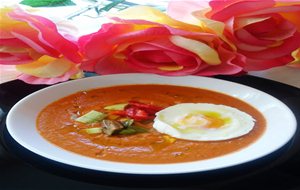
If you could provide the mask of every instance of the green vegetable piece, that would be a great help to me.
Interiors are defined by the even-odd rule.
[[[138,133],[143,133],[148,132],[148,130],[144,128],[136,126],[130,126],[125,129],[121,130],[118,134],[125,135],[130,135]]]
[[[129,135],[137,133],[135,132],[137,131],[131,128],[127,128],[122,130],[119,132],[119,134],[124,135]]]
[[[89,134],[97,134],[102,133],[102,128],[98,127],[93,127],[95,128],[90,128],[84,129],[85,132]]]
[[[104,119],[107,115],[101,112],[100,112],[93,110],[83,115],[75,120],[76,121],[87,124],[92,123],[98,122]]]
[[[77,5],[71,0],[24,0],[20,2],[20,4],[29,5],[27,6],[36,7],[53,7],[64,6]]]
[[[148,132],[148,130],[142,127],[136,126],[131,126],[131,128],[135,129],[137,133],[143,133]]]
[[[116,104],[104,107],[104,109],[109,110],[124,110],[125,106],[129,105],[127,104],[129,103],[124,103],[120,104]]]

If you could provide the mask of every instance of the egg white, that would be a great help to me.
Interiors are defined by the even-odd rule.
[[[235,108],[229,106],[212,104],[206,103],[182,103],[172,106],[168,107],[156,113],[156,118],[155,116],[153,127],[158,131],[176,138],[189,140],[200,141],[212,141],[225,140],[234,138],[242,136],[250,132],[253,128],[255,124],[255,119],[248,114]],[[210,121],[206,120],[205,113],[212,114],[212,118],[217,117],[223,121],[222,125],[218,127],[207,127]]]

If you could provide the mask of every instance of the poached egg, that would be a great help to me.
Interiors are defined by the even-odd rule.
[[[253,128],[255,124],[255,119],[248,114],[235,108],[229,106],[223,105],[219,105],[207,103],[183,103],[168,107],[156,113],[156,118],[155,116],[153,127],[158,131],[176,138],[189,140],[200,141],[212,141],[225,140],[234,138],[242,136],[250,132]]]

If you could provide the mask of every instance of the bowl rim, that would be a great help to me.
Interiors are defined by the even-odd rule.
[[[285,104],[276,98],[264,92],[242,84],[214,78],[197,76],[184,76],[180,77],[164,76],[153,74],[114,74],[110,75],[96,76],[62,83],[44,88],[33,93],[25,97],[14,105],[7,115],[7,129],[9,133],[16,142],[25,148],[41,156],[60,163],[88,169],[110,172],[132,174],[178,174],[196,172],[202,172],[221,169],[246,163],[266,156],[279,149],[289,142],[295,134],[297,126],[295,115],[293,113]],[[259,153],[258,156],[252,156],[247,159],[243,158],[244,154],[239,154],[242,150],[234,153],[206,160],[189,162],[165,164],[143,164],[125,163],[102,160],[91,158],[63,150],[55,145],[52,144],[44,139],[45,142],[57,152],[63,152],[67,153],[62,157],[66,156],[70,158],[76,157],[75,161],[63,159],[61,156],[53,155],[44,151],[39,150],[39,148],[29,143],[20,136],[19,131],[16,133],[17,123],[14,118],[19,112],[19,117],[23,105],[29,105],[29,103],[37,97],[42,96],[57,90],[55,89],[63,89],[67,87],[72,88],[81,89],[86,88],[87,91],[91,86],[104,85],[108,82],[111,86],[127,84],[157,84],[158,81],[161,84],[186,84],[189,82],[195,82],[195,80],[201,84],[192,83],[191,87],[202,85],[206,83],[218,84],[219,87],[206,86],[204,89],[212,90],[230,95],[239,99],[239,94],[231,94],[229,93],[245,90],[253,93],[268,99],[267,104],[273,103],[277,103],[277,106],[285,113],[289,120],[288,125],[289,129],[288,133],[284,133],[284,139],[273,148],[262,153],[255,151],[252,153]],[[257,109],[257,105],[253,103],[251,97],[250,98],[251,102],[243,100],[253,106]],[[236,155],[235,162],[231,162],[232,155]],[[216,167],[208,166],[214,162],[218,163]],[[225,91],[229,87],[233,87],[233,91]],[[80,88],[77,87],[83,84],[91,84],[84,87],[80,86]],[[64,96],[75,93],[71,91],[69,94],[65,94]],[[95,165],[87,164],[91,162],[92,164],[99,163]],[[248,147],[242,149],[247,151]],[[279,138],[283,138],[281,133]],[[261,97],[253,97],[258,99]],[[260,100],[257,104],[261,104]],[[261,113],[265,116],[265,112]]]

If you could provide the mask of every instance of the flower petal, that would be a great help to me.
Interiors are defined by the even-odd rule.
[[[267,40],[256,38],[258,37],[254,35],[247,31],[248,30],[242,29],[240,29],[235,32],[235,37],[241,42],[238,42],[238,44],[243,43],[245,43],[249,45],[256,46],[268,46],[274,43],[275,42],[271,40]],[[262,48],[265,49],[265,47]]]
[[[251,13],[258,10],[263,10],[270,7],[273,7],[275,4],[273,0],[263,0],[265,1],[257,0],[250,1],[236,0],[229,0],[225,1],[214,0],[210,1],[210,3],[211,8],[212,6],[212,11],[206,14],[209,18],[220,21],[225,21],[229,19],[234,16],[244,14]]]
[[[133,27],[132,25],[124,24],[113,24],[109,23],[111,24],[104,24],[101,29],[97,32],[87,35],[81,37],[78,42],[80,47],[81,51],[83,51],[86,57],[90,59],[95,59],[105,55],[113,51],[116,45],[111,42],[114,36],[118,36],[124,33],[126,33],[132,31]]]
[[[296,33],[294,36],[294,37],[289,38],[286,40],[279,46],[269,48],[259,51],[253,51],[253,52],[241,50],[240,52],[246,56],[253,59],[257,59],[258,58],[262,60],[272,59],[277,58],[281,56],[284,56],[289,55],[289,57],[291,53],[299,47],[299,43],[294,43],[300,41],[300,33]]]
[[[299,48],[293,52],[292,55],[294,59],[293,61],[289,63],[289,66],[296,67],[300,68],[300,48]]]
[[[188,1],[170,1],[168,4],[167,10],[167,14],[171,16],[173,18],[180,21],[195,25],[199,25],[199,21],[194,15],[193,17],[193,13],[197,12],[200,10],[210,9],[209,8],[209,6],[208,1],[200,0],[202,1],[196,0],[190,0]]]
[[[186,38],[179,36],[171,36],[170,39],[171,42],[178,46],[182,48],[190,51],[196,54],[197,55],[208,64],[215,65],[222,63],[217,52],[206,44],[199,41],[197,41]]]
[[[46,78],[57,77],[62,75],[67,72],[71,67],[72,63],[64,58],[60,58],[58,59],[44,55],[37,60],[27,64],[19,65],[16,66],[17,70],[23,73],[37,77]]]
[[[183,69],[185,67],[178,65],[176,66],[162,66],[157,68],[161,70],[164,71],[179,71]]]
[[[73,43],[64,38],[61,34],[59,34],[57,30],[56,25],[49,20],[45,18],[38,16],[32,15],[20,10],[17,10],[8,14],[8,15],[14,19],[21,21],[26,22],[38,32],[38,36],[39,40],[35,40],[35,42],[39,42],[39,41],[43,43],[43,47],[47,47],[53,48],[52,52],[52,54],[54,49],[55,50],[62,54],[72,61],[77,63],[81,61],[81,57],[78,53],[78,47]],[[25,37],[23,34],[23,30],[21,31],[14,31],[14,35],[17,35]],[[33,36],[31,35],[27,35],[27,42],[29,42],[28,40]],[[52,55],[55,56],[57,55]]]
[[[241,16],[245,16],[260,15],[266,14],[279,13],[298,12],[297,14],[299,15],[300,7],[299,3],[298,5],[288,6],[283,6],[279,7],[271,6],[267,8],[263,9],[258,9],[255,11],[243,14],[241,14]]]
[[[266,20],[270,18],[270,16],[260,16],[262,17],[255,16],[257,17],[239,17],[235,19],[235,30],[241,29],[246,26],[252,24]]]
[[[14,53],[13,55],[9,53],[6,53],[0,52],[0,64],[9,65],[16,65],[28,63],[33,60],[32,59],[27,53]]]
[[[112,57],[107,57],[100,60],[94,65],[94,69],[93,69],[96,73],[104,75],[107,74],[126,73],[131,73],[138,72],[123,61],[125,60],[121,59],[116,59]]]
[[[264,60],[259,59],[255,59],[247,58],[247,64],[244,69],[246,70],[244,71],[256,71],[269,69],[271,68],[285,65],[290,62],[293,61],[293,57],[290,55],[286,55],[277,58]]]
[[[81,71],[75,66],[73,66],[70,70],[62,75],[57,77],[48,78],[44,78],[36,77],[31,75],[23,74],[22,74],[17,78],[27,83],[32,84],[49,84],[47,85],[55,84],[55,83],[67,81],[69,79],[73,76],[77,74],[77,73]]]
[[[114,16],[129,20],[138,20],[136,19],[143,20],[153,22],[161,24],[166,24],[171,27],[173,27],[185,29],[191,31],[197,31],[201,30],[201,28],[188,23],[179,21],[172,18],[168,15],[162,12],[157,9],[147,6],[135,6],[128,8],[115,14],[114,15]]]

